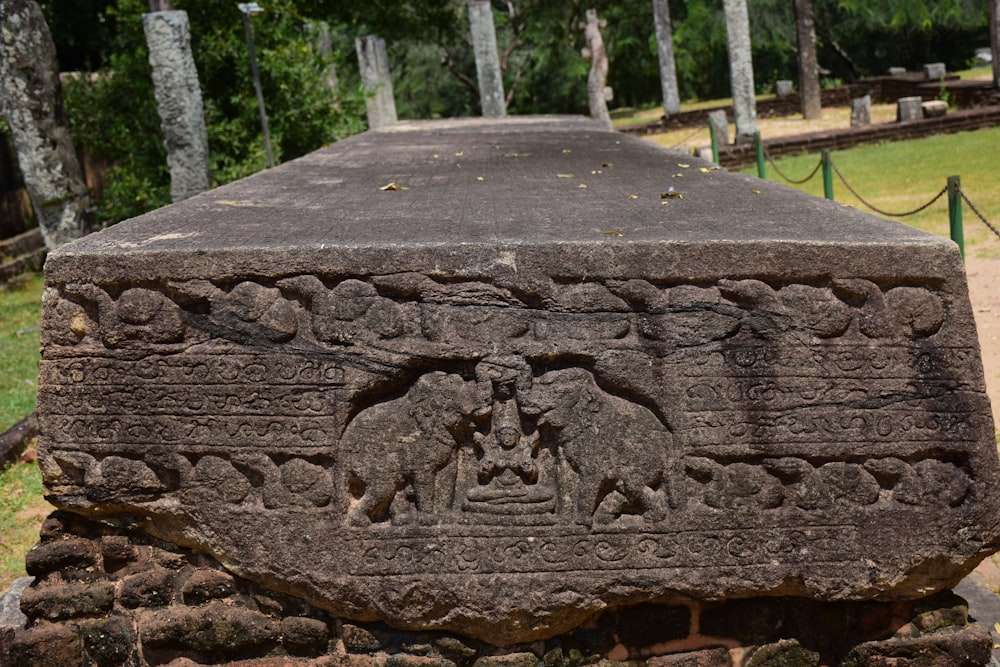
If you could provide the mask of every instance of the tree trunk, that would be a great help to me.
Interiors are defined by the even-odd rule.
[[[587,85],[590,115],[608,128],[612,129],[612,123],[606,102],[611,98],[611,89],[606,86],[609,67],[608,59],[600,29],[606,26],[606,21],[598,20],[596,10],[590,9],[586,11],[586,22],[579,25],[585,32],[586,45],[582,51],[583,58],[592,62]]]
[[[680,104],[672,38],[672,31],[670,19],[668,0],[653,0],[654,20],[658,49],[661,84],[664,108],[666,116],[679,113],[680,109]]]
[[[753,136],[757,130],[753,69],[748,10],[746,0],[723,0],[726,27],[735,122],[737,143],[747,143],[753,140]]]
[[[497,44],[494,20],[491,6],[489,0],[471,0],[467,6],[478,81],[482,115],[486,117],[498,118],[506,116],[506,97],[504,93],[502,73]]]
[[[0,4],[0,106],[6,116],[22,173],[47,247],[53,249],[82,235],[90,203],[89,195],[67,125],[63,105],[54,44],[41,10],[33,0],[3,0]]]
[[[815,119],[821,116],[821,102],[818,65],[812,0],[794,0],[798,49],[799,81],[800,95],[802,112],[805,119]]]
[[[1000,89],[1000,0],[990,0],[990,32],[993,76],[994,84],[996,88]]]

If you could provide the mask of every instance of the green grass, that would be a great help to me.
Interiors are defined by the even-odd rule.
[[[35,409],[36,387],[40,354],[39,350],[40,342],[39,333],[41,298],[43,287],[43,280],[41,274],[27,274],[6,287],[0,287],[0,432],[4,431]]]
[[[38,540],[41,522],[52,508],[42,499],[42,479],[37,463],[11,465],[0,473],[0,558],[0,592],[6,590],[15,578],[25,576],[24,565],[25,554]]]
[[[39,360],[39,337],[40,311],[43,280],[41,274],[26,274],[5,287],[0,287],[0,432],[4,431],[35,409]],[[13,464],[0,473],[0,591],[5,590],[16,577],[24,576],[24,555],[38,539],[40,524],[51,508],[42,498],[41,475],[37,463]]]
[[[831,153],[834,163],[846,179],[863,198],[880,208],[892,212],[906,212],[928,201],[946,186],[947,176],[960,175],[962,190],[992,225],[1000,226],[1000,190],[997,186],[997,155],[1000,150],[1000,127],[970,132],[938,135],[920,139],[857,147]],[[994,234],[963,204],[964,229],[967,253],[990,257],[1000,256],[1000,247]],[[928,209],[915,215],[897,219],[902,222],[945,237],[949,236],[948,196],[944,196]],[[818,153],[776,158],[777,167],[790,178],[799,179],[807,176],[820,159]],[[834,174],[834,194],[837,201],[872,212],[846,189],[838,177]],[[817,196],[823,196],[822,176],[818,173],[807,183],[796,187]],[[768,179],[788,184],[768,165]],[[745,173],[756,174],[756,166],[741,169]]]

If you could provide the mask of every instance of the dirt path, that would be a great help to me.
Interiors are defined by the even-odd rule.
[[[1000,424],[1000,356],[1000,259],[987,259],[968,257],[966,261],[966,267],[970,296],[976,321],[983,362],[988,395],[992,404],[995,424]]]

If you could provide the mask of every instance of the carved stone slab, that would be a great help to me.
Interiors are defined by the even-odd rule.
[[[998,544],[997,453],[962,264],[950,242],[776,185],[726,173],[575,118],[407,124],[350,139],[273,170],[116,226],[49,255],[39,407],[46,486],[56,506],[113,521],[215,556],[234,572],[354,620],[383,620],[396,627],[446,629],[498,643],[529,641],[571,629],[602,609],[653,600],[781,595],[828,600],[911,599],[951,586]]]

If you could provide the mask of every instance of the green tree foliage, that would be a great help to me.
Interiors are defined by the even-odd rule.
[[[68,113],[76,140],[83,145],[92,159],[109,165],[97,213],[99,223],[110,224],[169,202],[169,178],[140,16],[149,9],[146,0],[109,0],[101,10],[103,25],[113,26],[112,37],[105,44],[93,45],[86,59],[103,65],[96,73],[70,77],[65,90]],[[284,162],[363,128],[363,102],[355,79],[343,75],[337,92],[324,85],[328,63],[319,53],[316,36],[307,18],[292,0],[268,1],[266,13],[252,19],[262,84],[276,158]],[[199,73],[209,139],[213,185],[222,184],[263,169],[266,165],[241,16],[233,1],[225,0],[175,0],[175,8],[187,10],[191,24],[192,50]],[[344,65],[353,52],[342,46],[334,55],[344,75],[353,71]],[[59,15],[57,3],[52,1],[47,8]]]

